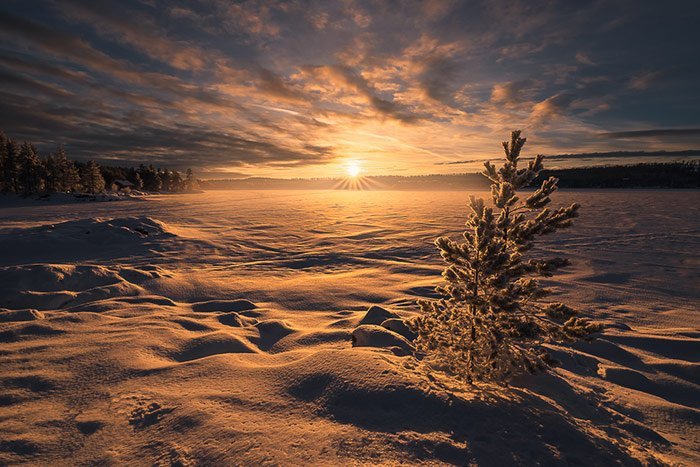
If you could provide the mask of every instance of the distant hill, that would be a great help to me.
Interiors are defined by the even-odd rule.
[[[554,176],[560,179],[559,186],[563,188],[700,188],[700,161],[664,163],[646,163],[631,165],[549,170],[545,170],[540,174],[540,178]]]
[[[417,176],[381,176],[363,177],[355,181],[334,178],[296,179],[286,179],[255,177],[241,179],[211,180],[200,181],[200,188],[205,189],[238,189],[242,190],[261,189],[343,189],[384,190],[446,190],[487,189],[491,183],[479,173],[463,173],[461,174],[437,174]],[[540,175],[540,179],[552,176],[559,178],[560,188],[700,188],[700,161],[663,163],[643,163],[631,165],[606,166],[545,170]]]

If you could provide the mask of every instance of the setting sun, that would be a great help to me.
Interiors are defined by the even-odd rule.
[[[349,177],[353,178],[357,178],[360,174],[361,173],[361,169],[358,163],[354,161],[349,163],[346,170]]]

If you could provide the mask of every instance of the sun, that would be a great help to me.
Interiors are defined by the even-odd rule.
[[[370,177],[364,174],[362,161],[354,160],[345,160],[341,168],[345,169],[346,176],[339,178],[337,183],[333,189],[352,190],[363,191],[382,186]]]
[[[361,169],[358,163],[354,161],[351,162],[346,166],[347,173],[350,178],[356,178],[360,175],[361,171]]]

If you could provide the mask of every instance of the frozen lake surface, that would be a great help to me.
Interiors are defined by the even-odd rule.
[[[110,202],[59,203],[0,199],[0,307],[1,377],[0,422],[0,462],[133,462],[137,459],[186,463],[415,462],[441,463],[578,462],[698,462],[700,411],[700,191],[584,190],[558,192],[554,204],[582,203],[581,216],[573,228],[550,238],[537,248],[570,258],[574,264],[551,284],[564,300],[608,326],[599,340],[556,350],[563,365],[555,373],[522,380],[513,395],[494,403],[468,393],[452,402],[406,366],[409,359],[381,349],[351,347],[349,334],[372,304],[406,317],[416,312],[415,299],[428,296],[439,282],[442,263],[432,242],[439,235],[459,236],[466,217],[468,196],[468,192],[312,191],[217,191]],[[526,438],[505,442],[508,430]]]

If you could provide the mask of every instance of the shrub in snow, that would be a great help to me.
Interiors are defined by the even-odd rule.
[[[537,277],[549,277],[568,262],[561,258],[543,259],[527,255],[537,238],[570,226],[578,213],[579,204],[553,209],[547,207],[557,187],[557,179],[553,177],[543,181],[538,189],[521,200],[516,192],[532,183],[542,169],[543,156],[539,155],[525,167],[518,168],[520,152],[526,140],[520,137],[520,131],[513,131],[510,142],[503,142],[506,161],[498,170],[488,161],[484,173],[491,181],[492,208],[482,200],[470,196],[470,213],[463,236],[465,242],[457,242],[445,237],[438,238],[435,243],[447,265],[443,273],[445,284],[437,288],[442,299],[419,301],[423,314],[414,321],[417,355],[432,365],[469,383],[476,381],[507,382],[513,375],[545,368],[549,360],[544,344],[583,338],[600,329],[599,325],[578,317],[576,311],[565,304],[546,301],[549,291],[541,285]]]

